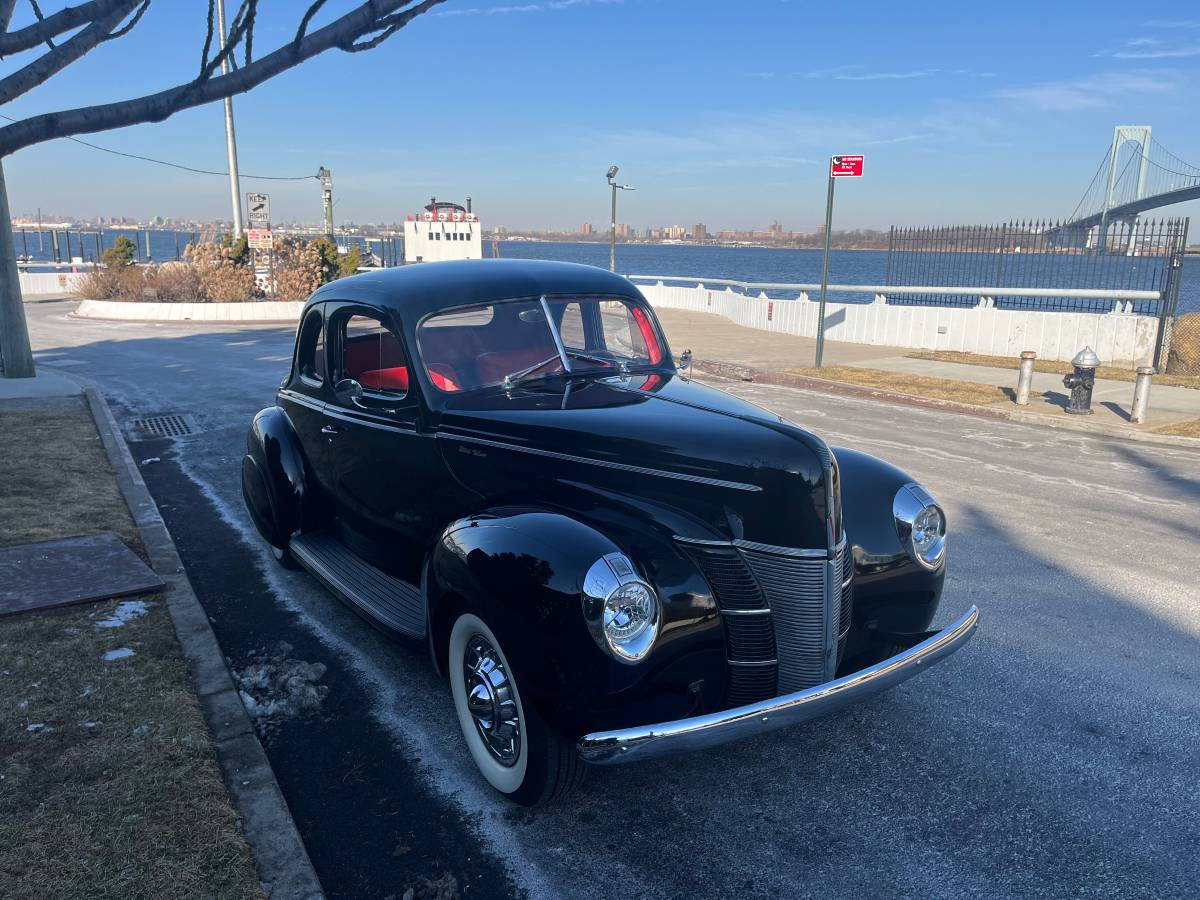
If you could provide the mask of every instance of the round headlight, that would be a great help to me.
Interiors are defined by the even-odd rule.
[[[660,605],[654,590],[637,576],[630,561],[623,554],[615,553],[597,560],[584,579],[584,613],[597,643],[619,661],[633,663],[643,659],[652,649],[657,634],[660,617]]]
[[[919,485],[911,483],[901,488],[895,496],[893,509],[898,536],[912,558],[927,568],[935,569],[943,562],[946,551],[946,522],[944,513],[929,494]]]

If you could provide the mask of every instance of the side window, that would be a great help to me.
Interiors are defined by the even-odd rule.
[[[560,307],[562,311],[559,325],[560,335],[565,346],[584,350],[588,347],[585,331],[581,305],[579,302],[570,302]]]
[[[359,382],[366,391],[381,393],[391,396],[402,396],[407,393],[409,385],[409,371],[400,340],[378,318],[362,314],[355,314],[342,319],[336,331],[340,341],[337,380],[348,378]]]
[[[325,343],[322,311],[320,305],[308,313],[301,328],[298,355],[298,367],[300,375],[307,381],[318,384],[323,381],[325,369]]]

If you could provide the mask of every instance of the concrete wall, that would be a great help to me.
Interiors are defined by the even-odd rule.
[[[1032,349],[1043,359],[1068,361],[1087,344],[1093,347],[1105,363],[1146,363],[1152,358],[1158,323],[1156,317],[1119,313],[1073,313],[997,309],[983,301],[978,307],[890,306],[881,295],[871,304],[827,303],[826,340],[915,349],[946,350],[1010,356]],[[765,295],[749,296],[730,289],[712,290],[703,287],[666,285],[661,282],[637,286],[655,306],[704,312],[724,316],[739,325],[815,338],[817,331],[818,303],[805,292],[793,300],[768,300]]]
[[[294,322],[298,320],[304,304],[300,301],[259,301],[240,303],[172,303],[83,300],[73,313],[76,317],[131,321],[208,322]]]
[[[58,272],[40,272],[32,273],[23,271],[18,273],[22,295],[65,293],[72,292],[86,273],[82,271],[73,273],[68,271]]]

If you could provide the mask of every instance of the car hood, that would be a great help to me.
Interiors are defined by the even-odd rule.
[[[620,379],[589,378],[542,380],[507,391],[497,389],[450,397],[441,414],[437,430],[448,465],[462,481],[488,498],[554,502],[560,488],[588,488],[625,494],[658,508],[680,511],[670,527],[698,539],[737,539],[788,547],[825,548],[832,516],[834,535],[840,530],[836,507],[828,509],[826,480],[836,485],[836,463],[826,444],[815,435],[755,405],[676,375],[652,374]]]

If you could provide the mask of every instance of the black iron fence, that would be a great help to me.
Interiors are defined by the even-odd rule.
[[[1026,288],[1079,288],[1159,292],[1163,300],[1133,299],[1131,312],[1162,316],[1169,293],[1178,293],[1179,262],[1186,244],[1188,219],[1113,221],[1104,227],[1080,228],[1067,223],[1044,220],[1012,222],[1000,225],[891,228],[886,283],[890,285]],[[1112,311],[1115,301],[1077,298],[1012,297],[995,298],[997,308],[1098,312]],[[933,298],[899,293],[889,296],[889,302],[913,304],[974,305],[980,301],[977,295],[944,295]]]

